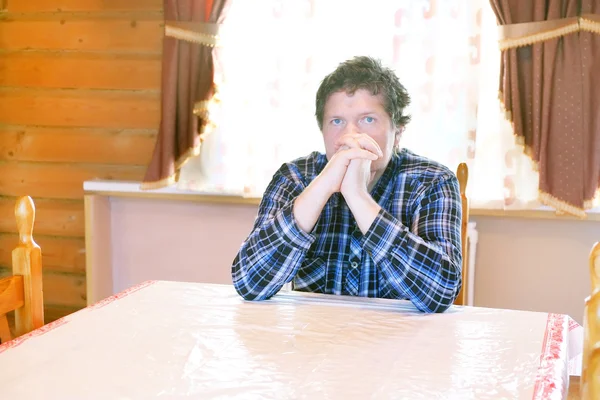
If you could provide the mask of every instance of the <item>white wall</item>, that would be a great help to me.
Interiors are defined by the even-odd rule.
[[[254,205],[213,204],[196,202],[118,197],[110,197],[111,249],[106,250],[112,261],[112,280],[114,293],[147,279],[163,279],[231,283],[230,266],[241,242],[250,231],[257,209]],[[588,254],[594,242],[600,239],[600,222],[474,216],[470,219],[476,222],[478,233],[475,286],[475,306],[520,309],[534,311],[565,313],[582,323],[583,301],[589,292]],[[96,274],[109,265],[93,265]]]
[[[600,222],[567,220],[554,220],[495,217],[471,217],[477,224],[479,238],[476,263],[475,294],[475,306],[507,308],[568,314],[581,324],[584,298],[588,296],[591,291],[588,264],[588,255],[594,243],[600,240]]]
[[[194,281],[212,283],[231,283],[231,265],[241,243],[250,232],[257,210],[257,206],[247,205],[218,205],[194,202],[120,198],[111,198],[111,207],[113,284],[116,292],[146,280],[169,280]]]

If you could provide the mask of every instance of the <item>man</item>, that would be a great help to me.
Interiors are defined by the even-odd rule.
[[[326,155],[316,152],[283,165],[275,174],[264,194],[252,232],[243,243],[233,263],[232,276],[235,289],[246,300],[266,300],[279,291],[285,283],[292,282],[295,290],[332,294],[401,299],[408,299],[420,310],[426,312],[443,312],[453,303],[461,287],[461,206],[458,182],[454,174],[446,167],[398,147],[401,134],[409,118],[404,111],[411,100],[394,72],[370,57],[357,57],[343,63],[321,83],[316,96],[316,117],[324,139]]]

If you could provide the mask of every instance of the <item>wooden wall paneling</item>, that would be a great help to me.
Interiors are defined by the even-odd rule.
[[[0,126],[0,160],[38,162],[85,163],[91,163],[123,165],[139,165],[144,166],[149,163],[154,146],[157,130],[146,130],[91,128],[48,128],[24,126]]]
[[[45,305],[44,308],[45,322],[53,321],[60,318],[68,315],[77,311],[81,309],[80,307],[76,307],[60,305]]]
[[[85,307],[87,303],[86,296],[86,288],[85,275],[81,274],[55,273],[44,270],[43,275],[44,297],[44,303],[50,305],[56,305],[81,308]],[[0,268],[0,277],[4,277],[12,274],[12,267],[4,266]],[[45,290],[48,288],[52,288],[52,290]]]
[[[37,244],[41,246],[42,251],[43,267],[44,271],[63,272],[78,274],[83,274],[85,271],[85,242],[83,237],[56,237],[40,235],[36,235],[34,229],[34,237]],[[18,244],[18,237],[16,234],[0,233],[0,265],[8,266],[11,265],[11,255],[12,249]]]
[[[22,13],[29,12],[50,12],[73,11],[128,11],[132,10],[151,11],[157,11],[162,12],[163,4],[163,0],[10,0],[8,11]]]
[[[71,199],[83,199],[83,181],[95,179],[110,180],[140,181],[143,177],[146,168],[142,166],[129,166],[86,164],[70,164],[10,162],[0,162],[0,191],[3,195],[16,197],[26,194],[34,198]]]
[[[86,282],[84,274],[66,274],[49,272],[44,274],[43,279],[44,288],[50,288],[53,290],[44,290],[44,302],[50,305],[58,305],[72,307],[83,308],[87,306],[86,291]]]
[[[68,19],[69,15],[65,15],[63,19],[54,19],[57,17],[52,15],[52,19],[28,20],[17,20],[7,18],[0,22],[0,48],[7,50],[27,50],[31,49],[85,51],[135,52],[160,53],[162,44],[162,37],[164,28],[162,20],[142,20],[128,19],[116,20],[108,19],[98,20],[94,19],[88,20]]]
[[[162,0],[0,0],[7,7],[0,15],[0,216],[0,275],[11,266],[11,251],[18,242],[12,210],[16,196],[26,194],[33,197],[37,208],[35,239],[42,249],[44,274],[45,310],[47,323],[86,306],[83,181],[91,179],[141,180],[151,156],[160,118],[160,79],[163,26]]]
[[[75,200],[35,199],[35,205],[36,209],[35,230],[35,236],[42,235],[80,237],[84,236],[85,228],[83,201]],[[0,197],[0,215],[9,216],[14,213],[15,198],[9,197]],[[0,218],[0,232],[18,233],[15,222],[13,218]]]
[[[29,51],[10,51],[0,55],[0,86],[13,87],[46,88],[118,89],[153,90],[160,87],[161,59],[160,54],[132,54],[48,51],[33,52]]]
[[[156,129],[160,120],[160,103],[158,91],[139,92],[123,91],[75,90],[58,90],[14,89],[0,88],[0,120],[5,124],[20,125],[65,126],[84,127]]]

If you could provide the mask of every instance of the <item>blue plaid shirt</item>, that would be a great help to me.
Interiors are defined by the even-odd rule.
[[[292,211],[294,200],[323,169],[327,162],[326,155],[317,152],[283,165],[275,174],[262,199],[252,232],[243,243],[233,263],[232,272],[233,283],[238,293],[247,300],[261,300],[270,298],[290,281],[295,290],[332,294],[401,299],[408,299],[420,310],[426,312],[443,312],[453,303],[461,287],[461,202],[457,178],[448,168],[404,149],[393,155],[385,171],[370,193],[382,209],[366,233],[362,235],[341,193],[336,193],[328,200],[311,234],[302,231],[295,220]]]

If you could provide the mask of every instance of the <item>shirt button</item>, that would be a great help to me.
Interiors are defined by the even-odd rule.
[[[358,263],[354,261],[353,262],[352,261],[350,265],[352,268],[356,268],[358,267]]]

